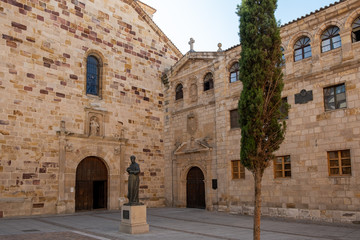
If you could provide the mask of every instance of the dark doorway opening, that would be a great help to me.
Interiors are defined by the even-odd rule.
[[[103,161],[98,158],[94,157],[88,157],[81,161],[77,168],[76,173],[76,180],[75,203],[75,210],[78,211],[98,209],[107,209],[107,169]]]
[[[205,190],[204,177],[203,173],[200,168],[196,167],[192,167],[189,171],[187,175],[187,185],[186,189],[187,197],[187,207],[190,208],[196,208],[205,209],[206,205],[205,204]]]

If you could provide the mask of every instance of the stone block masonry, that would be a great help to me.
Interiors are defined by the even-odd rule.
[[[142,170],[141,185],[140,198],[150,206],[164,206],[163,169],[163,98],[160,77],[162,72],[176,62],[182,55],[179,51],[167,38],[135,1],[100,1],[56,0],[38,1],[0,0],[0,7],[0,56],[2,60],[0,66],[0,217],[75,211],[76,168],[80,161],[89,156],[99,157],[108,168],[108,182],[107,209],[118,209],[118,198],[126,196],[126,172],[124,168],[131,154],[136,155]],[[102,62],[100,81],[101,88],[99,96],[86,95],[86,59],[89,54],[96,54]],[[89,114],[102,115],[102,137],[89,137],[87,127]],[[66,130],[61,134],[62,120]]]

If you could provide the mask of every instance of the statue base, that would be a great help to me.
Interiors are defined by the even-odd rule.
[[[147,223],[146,206],[144,205],[123,205],[121,211],[121,221],[119,229],[120,233],[121,232],[132,234],[140,234],[149,232],[149,226]]]

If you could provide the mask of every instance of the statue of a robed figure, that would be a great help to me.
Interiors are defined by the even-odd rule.
[[[132,206],[133,205],[143,205],[143,204],[139,202],[139,179],[140,169],[139,164],[135,162],[136,158],[133,154],[130,158],[131,162],[130,166],[128,167],[126,171],[129,173],[128,182],[128,193],[127,198],[128,196],[129,201],[126,205]]]
[[[136,234],[145,233],[149,232],[149,226],[147,223],[146,205],[139,202],[139,179],[140,169],[139,164],[135,162],[136,157],[133,154],[130,158],[131,162],[130,166],[125,170],[129,173],[128,182],[128,196],[129,202],[122,206],[121,215],[121,221],[119,229],[121,233],[122,232],[132,234]]]

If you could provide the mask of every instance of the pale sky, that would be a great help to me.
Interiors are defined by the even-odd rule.
[[[241,0],[140,0],[158,11],[154,15],[153,20],[183,54],[189,51],[190,47],[188,43],[191,37],[195,39],[194,51],[215,51],[218,49],[217,44],[222,42],[222,49],[225,50],[235,45],[239,44],[239,18],[236,13],[237,4],[241,4]],[[335,2],[335,0],[278,0],[278,7],[276,11],[276,18],[284,24],[330,4]]]

